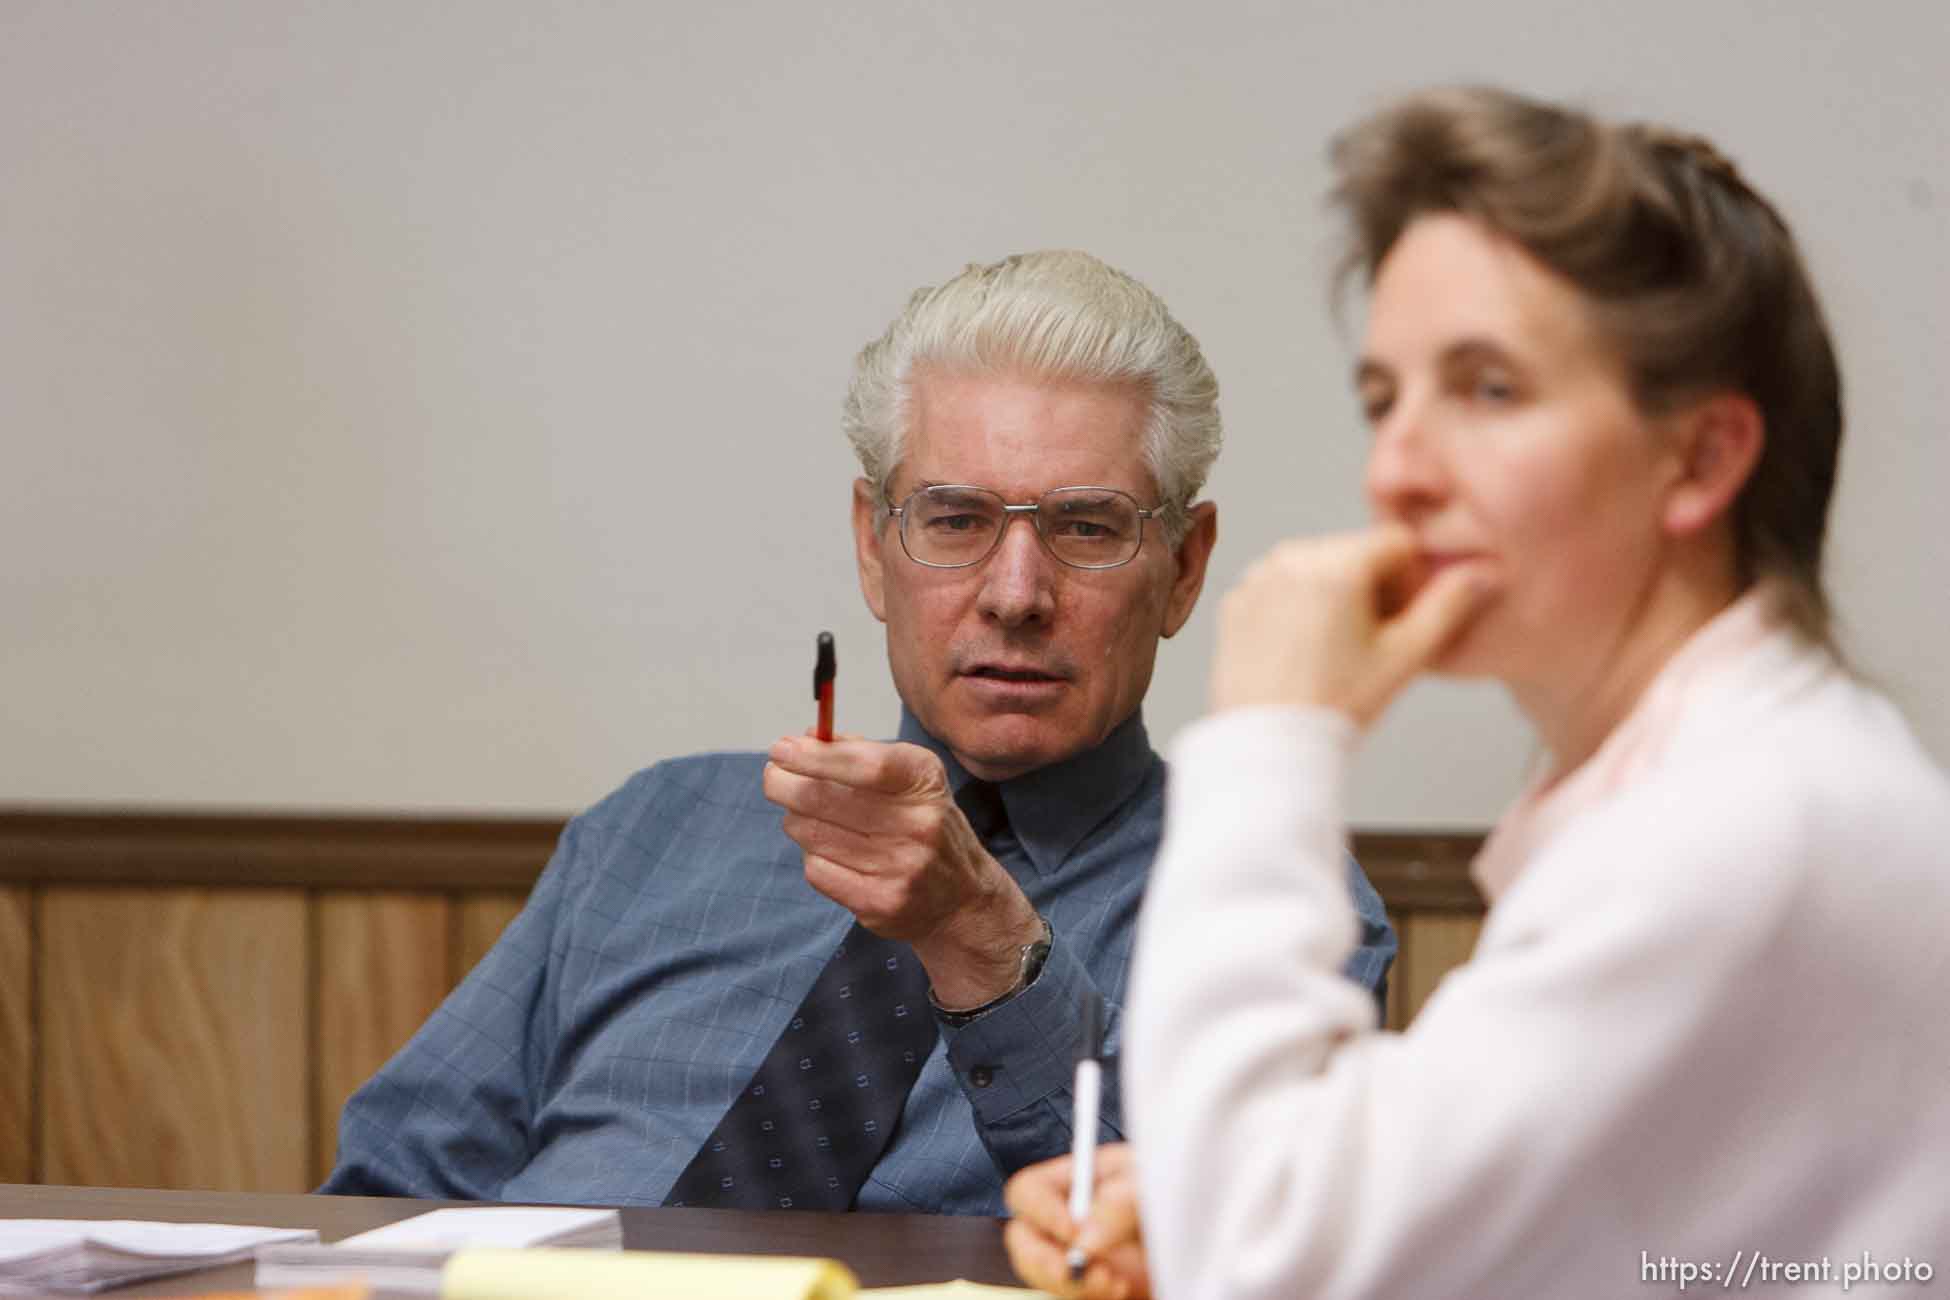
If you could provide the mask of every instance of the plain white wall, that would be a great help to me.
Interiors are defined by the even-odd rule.
[[[565,811],[588,803],[647,761],[700,748],[756,747],[807,722],[813,632],[839,634],[842,725],[880,734],[896,715],[877,630],[857,597],[845,521],[852,464],[836,424],[850,359],[917,286],[1015,250],[1087,247],[1152,284],[1203,342],[1222,380],[1229,441],[1210,489],[1223,508],[1218,590],[1281,534],[1355,524],[1364,438],[1347,392],[1348,345],[1325,311],[1324,138],[1393,92],[1431,81],[1484,80],[1706,131],[1781,203],[1804,240],[1844,355],[1850,419],[1831,575],[1850,642],[1940,755],[1950,754],[1950,617],[1945,602],[1950,208],[1946,6],[1662,0],[1598,7],[1496,0],[1473,5],[1173,3],[635,4],[4,0],[0,24],[0,802]],[[1514,790],[1531,744],[1496,691],[1436,685],[1413,689],[1367,746],[1354,814],[1366,825],[1485,824]],[[1213,632],[1209,601],[1162,657],[1147,714],[1160,744],[1198,712]]]

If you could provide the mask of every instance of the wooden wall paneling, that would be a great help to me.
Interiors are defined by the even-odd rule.
[[[527,890],[539,875],[564,824],[562,818],[444,817],[255,813],[229,814],[163,810],[68,810],[0,805],[0,884],[209,886],[254,888],[307,887],[348,890]]]
[[[1351,850],[1373,886],[1390,909],[1406,912],[1437,911],[1481,912],[1485,904],[1469,873],[1470,865],[1482,842],[1482,833],[1463,830],[1440,830],[1401,832],[1353,829],[1350,833]]]
[[[305,1084],[308,1016],[306,902],[300,890],[49,888],[42,895],[38,987],[44,1063],[40,1096],[44,1181],[57,1183],[260,1191],[303,1190],[312,1146]]]
[[[312,1058],[313,1149],[309,1182],[321,1182],[335,1161],[339,1113],[348,1097],[408,1040],[444,998],[450,984],[452,903],[442,894],[327,891],[314,897],[317,934],[316,1014]]]
[[[442,995],[481,959],[519,910],[561,829],[561,818],[372,816],[0,807],[0,1179],[276,1190],[314,1186],[332,1155],[341,1100],[423,1021]],[[1469,954],[1483,903],[1467,873],[1481,833],[1460,830],[1354,831],[1353,849],[1389,908],[1402,946],[1390,979],[1387,1024],[1404,1028],[1446,972]]]
[[[1402,1013],[1405,1025],[1411,1023],[1447,972],[1469,959],[1482,925],[1482,916],[1468,913],[1431,911],[1409,914],[1403,919],[1404,945],[1409,954],[1402,996]]]
[[[22,888],[0,888],[0,1183],[26,1183],[34,1181],[33,1101],[36,1054],[32,999],[32,892]]]
[[[459,923],[452,982],[456,984],[478,963],[521,909],[526,900],[526,893],[496,892],[492,893],[471,893],[463,896],[459,904]]]
[[[1387,916],[1397,938],[1397,955],[1389,971],[1383,1022],[1383,1028],[1399,1031],[1407,1025],[1402,1013],[1404,987],[1408,979],[1408,961],[1406,925],[1406,915],[1400,911],[1390,910]]]

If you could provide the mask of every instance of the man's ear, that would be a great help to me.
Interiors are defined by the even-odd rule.
[[[1676,478],[1668,490],[1662,519],[1667,532],[1678,539],[1697,535],[1728,515],[1734,501],[1752,476],[1765,443],[1764,417],[1753,400],[1740,393],[1727,392],[1712,395],[1686,408],[1675,419],[1672,432],[1678,461]]]
[[[1176,571],[1170,591],[1161,635],[1171,638],[1187,621],[1202,590],[1211,553],[1217,539],[1217,508],[1213,502],[1200,502],[1189,508],[1190,526],[1175,553]]]
[[[877,620],[886,622],[883,559],[880,540],[880,514],[877,491],[867,478],[855,479],[852,496],[852,521],[856,551],[856,560],[862,593],[869,608]]]

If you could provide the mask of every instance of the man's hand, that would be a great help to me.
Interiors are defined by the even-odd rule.
[[[919,746],[843,737],[832,742],[788,735],[772,747],[762,781],[765,796],[785,810],[784,830],[803,850],[808,884],[850,911],[873,933],[908,942],[927,969],[936,999],[949,1008],[973,1007],[1006,993],[1018,977],[1021,947],[1041,936],[1041,921],[1013,879],[985,850],[950,794],[945,770],[938,756]]]
[[[1410,531],[1397,525],[1364,532],[1285,542],[1257,561],[1223,603],[1220,642],[1211,679],[1214,710],[1260,706],[1321,707],[1343,711],[1363,728],[1375,720],[1397,692],[1451,644],[1495,589],[1494,573],[1482,562],[1445,566],[1430,576]]]
[[[1090,1216],[1080,1231],[1068,1215],[1072,1159],[1066,1155],[1022,1169],[1008,1182],[1004,1196],[1013,1217],[1005,1229],[1005,1244],[1015,1271],[1030,1285],[1060,1296],[1097,1300],[1143,1300],[1150,1295],[1150,1283],[1143,1252],[1136,1193],[1135,1170],[1127,1143],[1101,1146],[1096,1155],[1097,1179]],[[1090,1262],[1080,1282],[1070,1282],[1066,1256],[1073,1244],[1081,1244]]]

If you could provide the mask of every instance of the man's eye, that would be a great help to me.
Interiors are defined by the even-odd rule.
[[[951,514],[931,517],[927,522],[928,528],[933,531],[952,532],[966,532],[975,530],[985,526],[986,521],[982,516],[974,514]]]
[[[1114,537],[1118,534],[1115,528],[1103,523],[1084,520],[1065,520],[1058,527],[1059,534],[1083,540],[1101,540]]]

